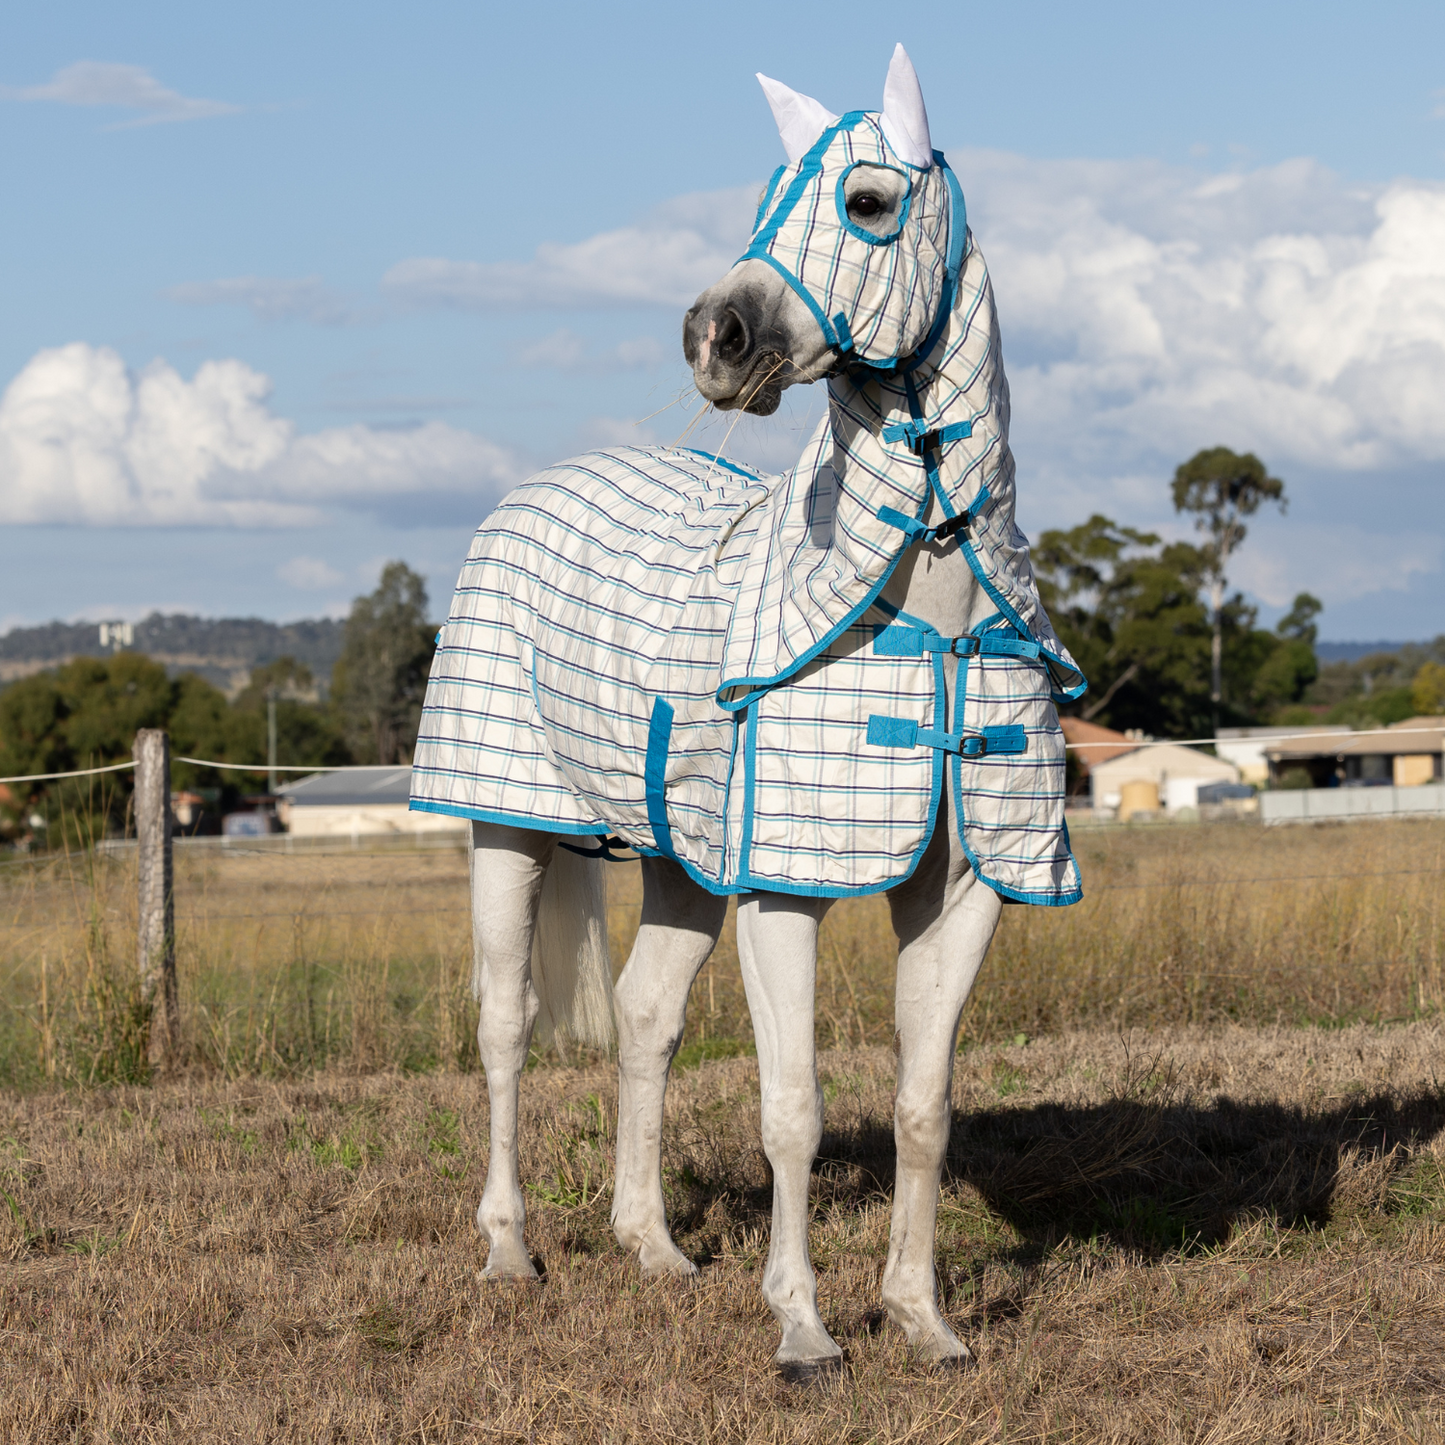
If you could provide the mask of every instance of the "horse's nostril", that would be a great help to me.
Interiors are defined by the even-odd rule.
[[[724,310],[718,320],[714,346],[715,353],[725,362],[736,365],[746,356],[750,348],[750,341],[747,329],[738,313],[730,307]]]

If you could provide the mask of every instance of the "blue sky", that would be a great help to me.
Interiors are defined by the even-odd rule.
[[[922,80],[936,143],[950,151],[993,273],[1012,389],[1021,519],[1031,533],[1103,511],[1123,522],[1180,531],[1166,500],[1172,466],[1206,444],[1256,449],[1290,487],[1290,514],[1257,521],[1235,575],[1271,619],[1301,587],[1325,598],[1325,637],[1423,637],[1445,630],[1445,16],[1437,5],[942,5],[608,5],[57,5],[8,8],[0,19],[0,393],[0,628],[60,616],[140,616],[152,608],[289,617],[341,610],[391,556],[424,570],[440,614],[472,529],[504,489],[539,465],[590,445],[676,438],[694,417],[678,342],[681,310],[740,250],[752,193],[782,157],[753,71],[772,74],[837,110],[877,107],[892,42],[908,45]],[[817,397],[797,392],[772,422],[740,425],[727,439],[735,455],[786,467],[817,415]]]

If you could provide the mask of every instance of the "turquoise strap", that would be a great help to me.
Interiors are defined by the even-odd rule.
[[[985,487],[980,489],[971,506],[960,513],[931,528],[891,506],[881,507],[876,514],[879,520],[904,532],[910,544],[919,540],[930,541],[945,540],[956,533],[966,530],[979,511],[990,499],[989,490]]]
[[[875,626],[873,644],[874,656],[917,657],[933,653],[954,654],[961,657],[982,656],[1016,657],[1034,661],[1041,655],[1041,646],[1031,638],[1021,637],[1011,629],[1000,628],[956,637],[946,637],[932,629],[896,623]]]
[[[942,427],[930,429],[921,421],[911,420],[907,422],[888,425],[882,428],[881,437],[886,442],[907,442],[911,450],[920,455],[926,450],[939,447],[953,441],[972,437],[972,421],[951,423]]]
[[[871,745],[896,748],[931,747],[968,758],[977,758],[998,754],[1018,754],[1026,751],[1027,735],[1023,725],[1013,724],[986,727],[976,732],[953,734],[921,727],[915,721],[880,715],[869,715],[866,741]]]

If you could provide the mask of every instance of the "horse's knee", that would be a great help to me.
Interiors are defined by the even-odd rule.
[[[821,1091],[814,1085],[781,1086],[770,1091],[763,1102],[762,1117],[762,1140],[765,1152],[770,1161],[814,1157],[821,1141],[823,1121],[823,1101]]]
[[[500,978],[496,969],[484,965],[480,971],[478,993],[479,1008],[477,1036],[483,1060],[527,1048],[540,1008],[540,1001],[528,972],[509,971],[513,976]]]
[[[951,1114],[947,1098],[936,1094],[911,1091],[899,1091],[895,1105],[895,1143],[899,1164],[905,1167],[925,1168],[933,1166],[942,1155],[947,1146]]]

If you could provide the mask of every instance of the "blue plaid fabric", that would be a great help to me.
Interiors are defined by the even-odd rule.
[[[1063,824],[1064,750],[1054,699],[1081,694],[1085,682],[1048,622],[1014,515],[1014,468],[1007,441],[1008,401],[986,264],[969,236],[946,324],[931,351],[910,371],[857,367],[828,381],[830,410],[792,471],[773,478],[698,452],[646,447],[591,453],[547,469],[512,492],[475,533],[433,664],[413,766],[413,808],[583,835],[616,835],[638,850],[672,856],[716,892],[759,889],[833,896],[880,891],[907,877],[927,842],[947,772],[961,838],[981,878],[1010,898],[1047,904],[1074,902],[1081,888]],[[878,595],[927,514],[932,496],[943,515],[970,514],[956,540],[998,609],[973,641],[943,640],[917,619],[893,616]],[[879,322],[873,312],[914,308],[912,292],[895,277],[883,287],[850,287],[853,337],[922,333],[916,318]],[[920,202],[908,224],[935,230],[910,239],[915,254],[946,251],[948,221]],[[950,646],[959,655],[954,716],[949,716],[944,669]],[[839,130],[829,145],[848,143],[869,124]],[[940,438],[932,448],[914,445],[928,431]]]

